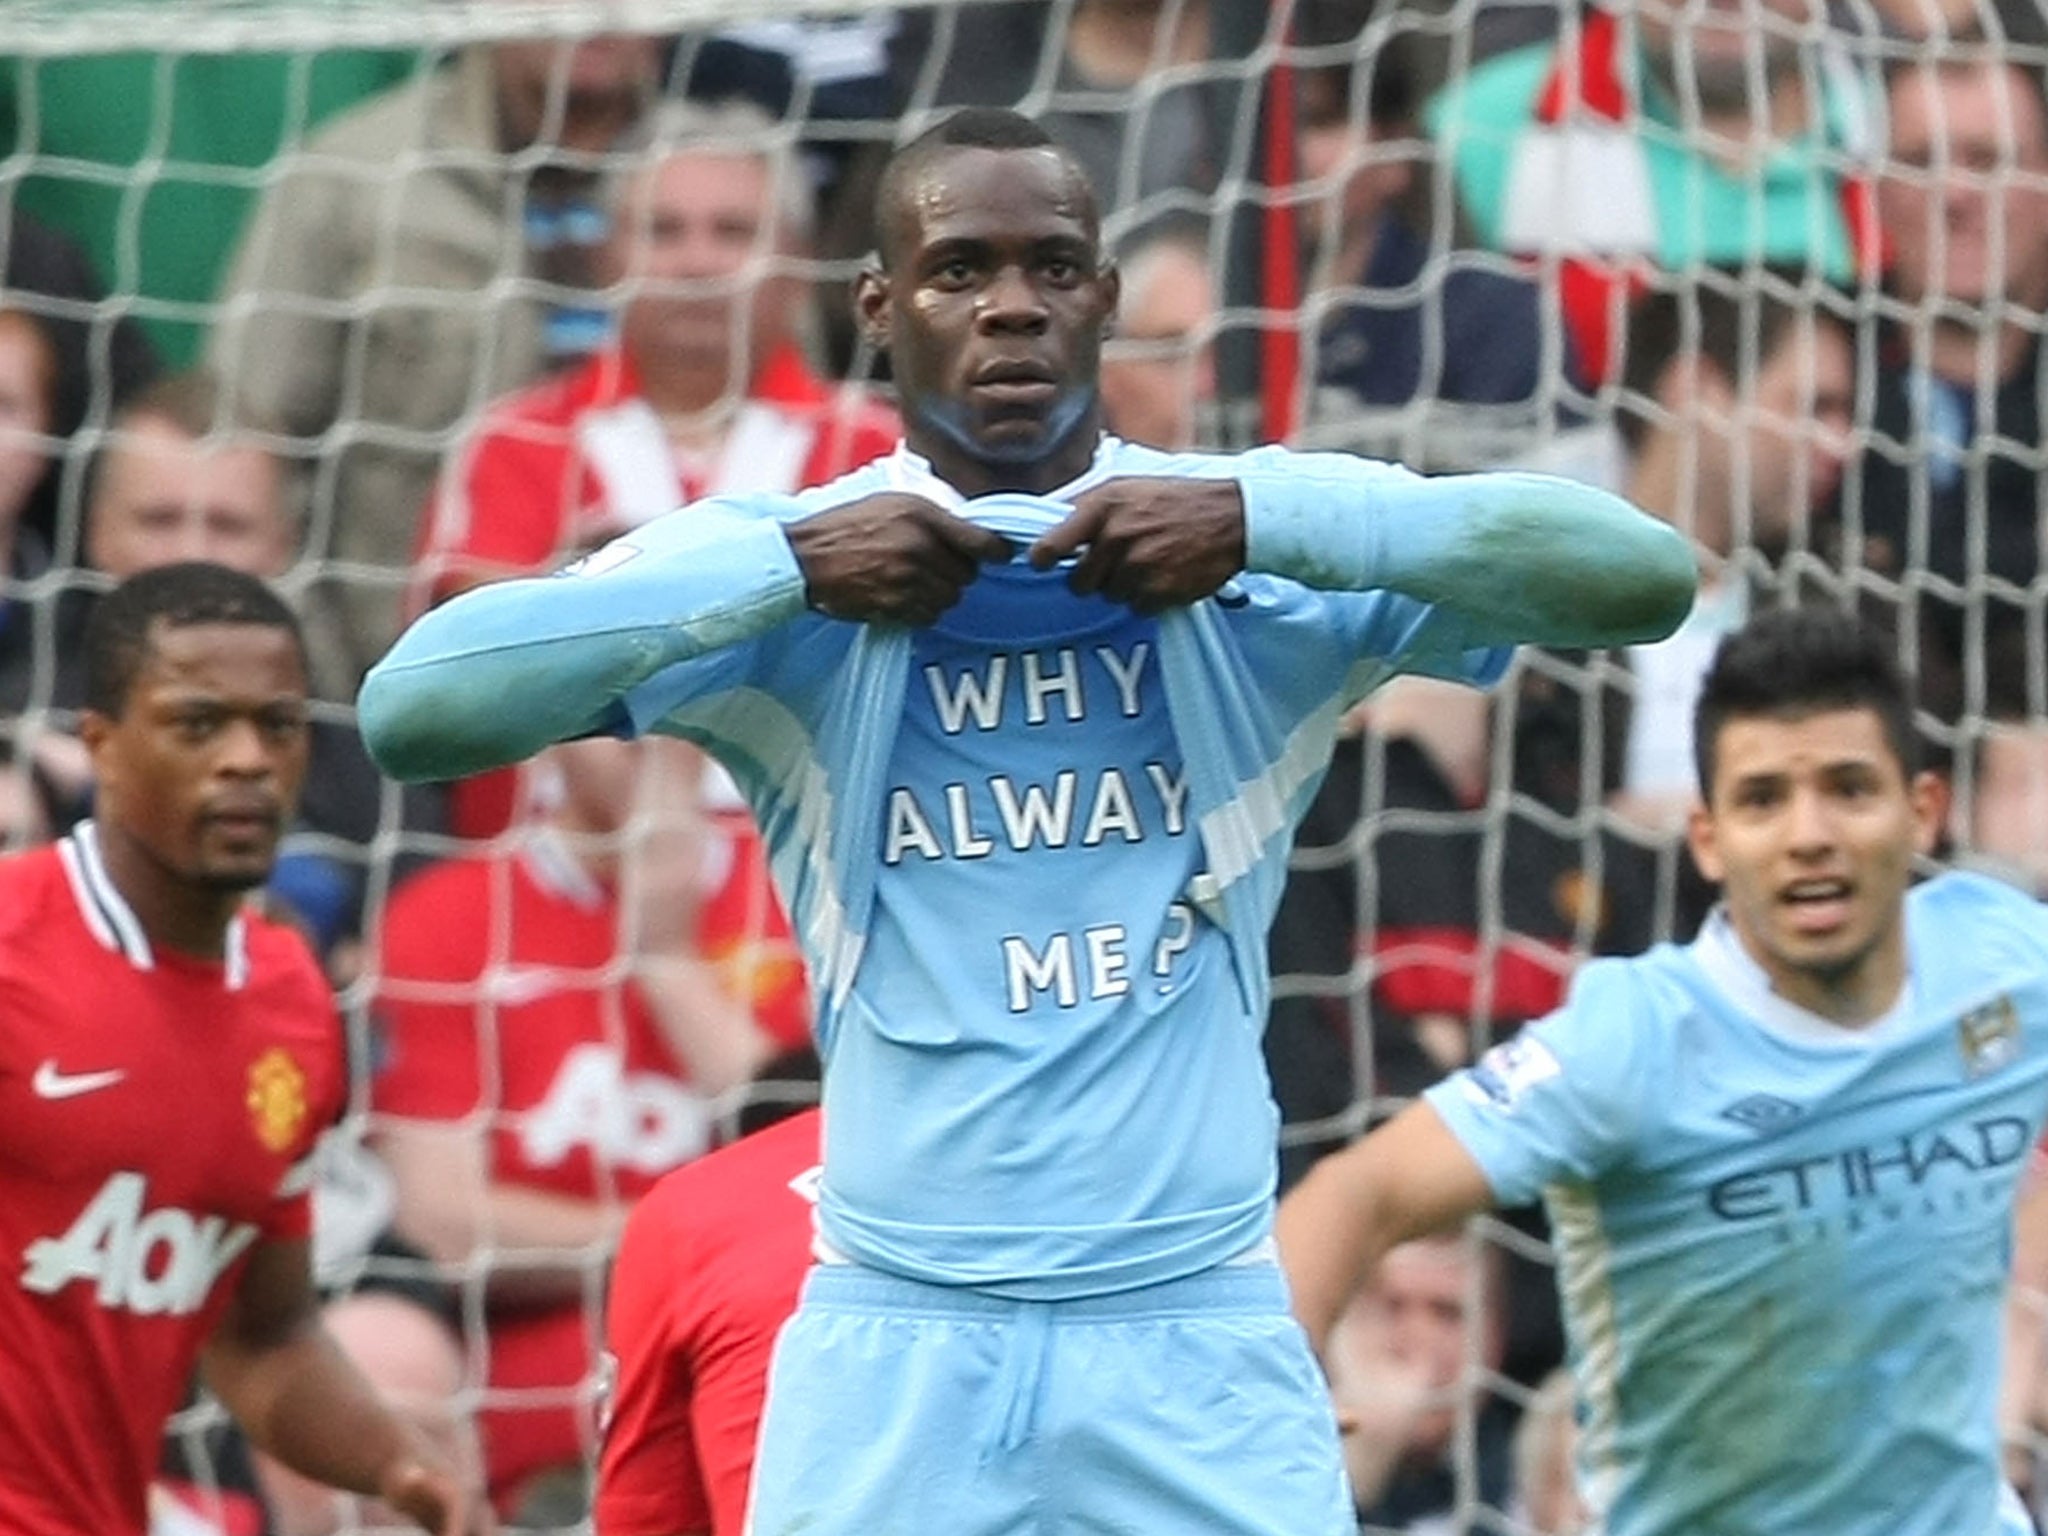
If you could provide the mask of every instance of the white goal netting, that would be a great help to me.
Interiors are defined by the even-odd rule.
[[[2048,705],[2040,521],[2048,270],[2048,24],[2028,0],[945,0],[895,4],[746,0],[13,0],[0,14],[0,798],[15,844],[46,835],[81,806],[76,641],[90,597],[135,563],[207,554],[274,576],[307,614],[327,742],[277,894],[324,949],[350,1027],[356,1091],[322,1207],[329,1280],[396,1284],[440,1307],[459,1347],[444,1430],[482,1437],[515,1519],[573,1524],[595,1440],[600,1302],[616,1223],[656,1173],[732,1135],[744,1104],[808,1102],[792,954],[729,788],[700,764],[572,765],[424,795],[379,782],[347,741],[354,684],[410,615],[468,582],[551,565],[684,494],[849,468],[885,417],[828,440],[791,420],[841,378],[887,390],[850,319],[845,291],[870,247],[877,170],[891,147],[959,105],[1015,106],[1043,120],[1089,167],[1126,283],[1104,385],[1115,430],[1172,447],[1287,440],[1450,470],[1509,464],[1575,475],[1627,494],[1697,539],[1711,582],[1673,642],[1626,655],[1531,654],[1494,697],[1396,688],[1356,722],[1302,838],[1279,927],[1269,1056],[1283,1111],[1284,1177],[1554,1004],[1575,963],[1688,934],[1709,901],[1678,840],[1690,779],[1689,702],[1714,641],[1751,608],[1795,592],[1859,606],[1895,636],[1954,804],[1943,855],[2048,890]],[[1519,1214],[1415,1268],[1415,1292],[1357,1320],[1337,1387],[1414,1454],[1357,1474],[1371,1526],[1565,1531],[1546,1476],[1562,1429],[1542,1386],[1560,1352],[1541,1223]],[[175,1426],[162,1530],[235,1529],[221,1489],[274,1497],[279,1531],[361,1514],[282,1494],[246,1469],[205,1404]],[[698,137],[769,156],[758,221],[709,256],[619,212],[722,195],[654,171]],[[1404,1319],[1433,1284],[1452,1318],[1447,1430],[1414,1393],[1439,1341]],[[662,326],[710,311],[719,359],[664,372]],[[144,457],[150,431],[211,442],[211,476]],[[563,821],[591,784],[611,798],[611,825]],[[475,882],[420,896],[418,880],[462,860]],[[545,1310],[567,1344],[508,1343]],[[674,1000],[708,987],[727,1010],[712,1019]],[[594,909],[616,945],[567,931]]]

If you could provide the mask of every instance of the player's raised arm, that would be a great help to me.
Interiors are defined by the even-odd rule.
[[[1078,553],[1073,585],[1150,612],[1207,596],[1241,569],[1275,574],[1328,590],[1393,590],[1458,612],[1470,644],[1613,645],[1659,639],[1675,629],[1692,605],[1698,574],[1691,546],[1678,532],[1615,495],[1553,476],[1503,472],[1424,478],[1392,466],[1341,454],[1260,450],[1229,461],[1235,478],[1129,477],[1108,481],[1077,497],[1075,514],[1033,546],[1032,558],[1041,568]]]
[[[1348,1149],[1321,1159],[1279,1205],[1276,1233],[1296,1315],[1319,1350],[1344,1307],[1388,1250],[1407,1240],[1445,1228],[1494,1204],[1493,1193],[1480,1167],[1432,1105],[1420,1101]]]
[[[955,600],[984,560],[1008,558],[1008,543],[912,495],[873,495],[792,523],[700,503],[606,547],[563,576],[501,582],[474,589],[423,615],[365,679],[358,703],[364,738],[380,767],[398,779],[450,779],[519,761],[556,742],[616,730],[624,724],[623,701],[632,689],[668,667],[741,644],[814,609],[830,616],[870,622],[928,623]]]
[[[666,667],[739,643],[804,611],[804,577],[781,526],[773,517],[752,518],[700,504],[605,547],[559,576],[506,581],[475,588],[428,612],[412,625],[365,679],[357,705],[365,743],[382,769],[400,780],[450,779],[517,762],[556,742],[614,730],[624,723],[622,701],[630,690]]]
[[[1509,471],[1422,478],[1340,454],[1308,454],[1269,459],[1252,453],[1239,476],[1245,503],[1247,569],[1278,574],[1324,589],[1389,589],[1454,610],[1465,620],[1468,642],[1581,646],[1638,643],[1662,638],[1678,628],[1694,602],[1698,564],[1689,542],[1673,528],[1611,493],[1558,477]]]

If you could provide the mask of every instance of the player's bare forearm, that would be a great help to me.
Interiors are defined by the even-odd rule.
[[[1287,460],[1285,470],[1253,468],[1245,474],[1247,565],[1329,590],[1385,588],[1443,606],[1463,616],[1468,644],[1618,645],[1660,639],[1682,623],[1697,593],[1697,566],[1691,544],[1675,530],[1611,493],[1549,475],[1502,472],[1428,478],[1391,474],[1340,454],[1302,454]]]
[[[313,1317],[289,1336],[254,1347],[231,1340],[215,1340],[204,1361],[208,1384],[228,1407],[256,1445],[309,1478],[357,1493],[377,1494],[393,1467],[415,1456],[411,1437]]]
[[[202,1357],[204,1379],[258,1446],[299,1473],[328,1485],[380,1498],[438,1536],[463,1536],[484,1526],[480,1507],[449,1469],[395,1414],[321,1326],[308,1272],[307,1244],[299,1241],[260,1244]]]
[[[1412,1238],[1443,1229],[1490,1206],[1492,1193],[1480,1169],[1432,1107],[1418,1102],[1353,1146],[1320,1160],[1279,1205],[1276,1233],[1296,1315],[1319,1352],[1342,1310],[1389,1249]]]

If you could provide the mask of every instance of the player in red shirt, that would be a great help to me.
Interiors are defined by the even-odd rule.
[[[259,1446],[313,1478],[381,1498],[420,1524],[449,1536],[472,1528],[474,1507],[449,1471],[378,1399],[320,1327],[308,1256],[310,1153],[345,1096],[340,1036],[327,986],[298,936],[245,910],[244,897],[267,878],[307,765],[306,656],[293,616],[258,580],[213,566],[180,563],[135,577],[99,603],[87,639],[88,696],[81,729],[97,778],[96,817],[58,844],[0,863],[0,1529],[12,1536],[139,1536],[147,1527],[147,1490],[166,1424],[196,1368]]]
[[[667,1176],[634,1208],[614,1264],[606,1336],[615,1372],[600,1470],[595,1519],[603,1536],[741,1536],[771,1350],[778,1330],[794,1308],[809,1264],[815,1184],[820,1156],[820,1114],[814,1108],[762,1130]]]

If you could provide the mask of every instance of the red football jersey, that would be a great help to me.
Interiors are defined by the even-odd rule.
[[[256,1242],[308,1235],[312,1147],[341,1111],[346,1083],[340,1032],[328,986],[296,933],[251,915],[234,921],[224,964],[152,948],[103,867],[89,822],[60,844],[0,862],[0,1265],[0,1530],[12,1536],[104,1536],[145,1531],[148,1483],[158,1463],[165,1422],[190,1384],[199,1350],[230,1299]]]
[[[493,1181],[581,1199],[632,1203],[662,1174],[702,1154],[712,1142],[712,1117],[619,959],[617,903],[551,837],[541,833],[517,855],[450,860],[421,872],[392,894],[380,931],[380,973],[376,1002],[381,1044],[372,1101],[380,1115],[443,1122],[481,1117]],[[490,1319],[488,1400],[481,1420],[491,1486],[503,1502],[534,1472],[580,1459],[595,1427],[583,1405],[597,1366],[598,1319],[572,1300],[561,1306],[529,1306]]]
[[[810,1260],[813,1204],[820,1151],[820,1113],[813,1109],[757,1133],[664,1178],[630,1216],[613,1269],[606,1336],[615,1371],[595,1511],[600,1536],[661,1536],[709,1529],[716,1536],[740,1536],[773,1342],[796,1303]]]

